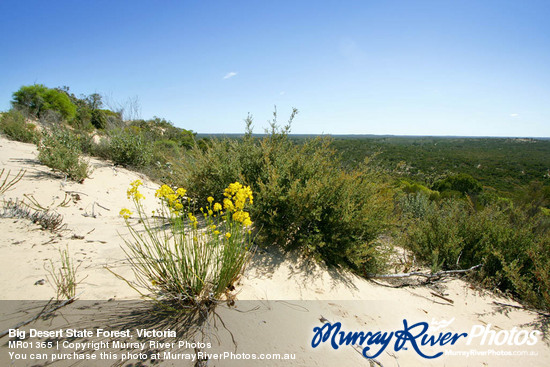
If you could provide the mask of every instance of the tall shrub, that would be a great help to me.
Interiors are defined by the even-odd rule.
[[[48,111],[54,111],[60,113],[63,118],[67,120],[72,120],[76,115],[76,107],[65,93],[55,89],[48,88],[41,84],[33,84],[35,85],[23,86],[17,91],[13,93],[12,105],[16,108],[24,110],[36,117],[40,117]]]
[[[290,124],[280,129],[274,120],[266,137],[260,139],[253,137],[251,130],[252,121],[250,117],[247,121],[247,132],[241,140],[217,140],[204,149],[194,148],[181,168],[181,176],[186,186],[197,188],[197,200],[202,200],[210,192],[219,192],[220,187],[237,179],[251,186],[257,199],[251,208],[259,235],[263,242],[275,243],[286,249],[298,249],[329,263],[346,265],[360,272],[373,270],[381,265],[376,239],[388,227],[390,210],[392,205],[389,187],[375,174],[366,169],[346,172],[341,167],[327,139],[313,139],[297,145],[288,136]]]

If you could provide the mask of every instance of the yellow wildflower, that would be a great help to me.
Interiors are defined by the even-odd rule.
[[[239,182],[235,182],[235,183],[228,184],[230,185],[224,190],[224,196],[229,197],[231,197],[235,195],[242,187],[242,186]]]
[[[169,205],[172,205],[177,199],[177,195],[173,193],[169,193],[164,196],[165,199],[168,200]]]
[[[182,197],[186,195],[186,190],[182,188],[178,188],[176,191],[176,193],[178,197]]]
[[[119,215],[123,217],[124,219],[128,219],[132,213],[129,209],[125,208],[124,208],[120,210]]]
[[[236,182],[229,185],[224,191],[224,196],[227,196],[224,200],[224,208],[233,211],[243,210],[248,200],[251,205],[253,202],[253,198],[252,191],[249,186],[244,186],[238,182]],[[231,202],[231,204],[228,203]]]
[[[214,230],[214,235],[219,235],[220,233],[220,231],[216,230],[215,232]]]
[[[227,232],[225,235],[225,236],[228,240],[231,236],[231,233]]]
[[[232,211],[234,210],[234,206],[231,200],[226,198],[223,201],[224,205],[224,209]]]
[[[155,196],[156,197],[161,198],[165,198],[168,196],[166,195],[174,194],[174,192],[172,188],[164,184],[156,191]]]
[[[210,197],[207,198],[207,201],[211,204],[214,200],[214,198],[210,196]]]
[[[220,203],[215,203],[213,206],[213,211],[217,212],[222,210],[222,207]]]
[[[130,185],[131,186],[127,191],[127,197],[128,199],[132,198],[137,201],[141,201],[139,200],[146,198],[138,191],[139,186],[143,185],[142,181],[138,179],[138,180],[133,181]]]

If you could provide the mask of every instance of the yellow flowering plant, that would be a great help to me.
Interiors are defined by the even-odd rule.
[[[133,213],[124,207],[120,212],[126,223],[131,235],[124,249],[136,279],[132,281],[120,277],[144,296],[152,299],[173,310],[180,310],[191,305],[197,306],[212,305],[231,289],[233,284],[243,271],[250,255],[251,241],[250,229],[252,222],[246,207],[253,201],[252,192],[249,187],[236,182],[228,186],[224,193],[226,202],[231,203],[231,209],[223,216],[222,205],[209,196],[201,209],[202,215],[196,214],[192,209],[194,203],[186,197],[187,191],[182,188],[174,189],[164,184],[154,193],[161,204],[153,217],[146,216],[142,203],[144,197],[138,189],[143,183],[138,180],[131,183],[127,193],[134,205],[138,223],[134,223],[130,217]]]

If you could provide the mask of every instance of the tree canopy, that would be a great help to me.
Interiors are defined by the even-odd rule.
[[[58,90],[49,88],[41,84],[33,84],[35,85],[23,86],[17,91],[13,93],[13,97],[12,104],[15,108],[27,110],[32,116],[39,117],[48,111],[56,111],[65,119],[69,121],[73,119],[76,115],[76,106],[74,105],[66,94]]]

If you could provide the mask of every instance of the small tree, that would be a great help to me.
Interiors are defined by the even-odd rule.
[[[440,192],[449,191],[453,191],[458,192],[462,194],[476,194],[482,191],[482,186],[476,179],[469,175],[464,173],[452,175],[446,177],[446,178],[435,183],[433,188]]]
[[[48,88],[41,84],[35,84],[28,86],[23,86],[17,91],[13,93],[13,97],[12,104],[14,108],[25,110],[31,115],[35,117],[39,117],[48,111],[54,111],[60,113],[63,118],[70,121],[74,119],[76,115],[76,107],[67,95],[61,91]]]

